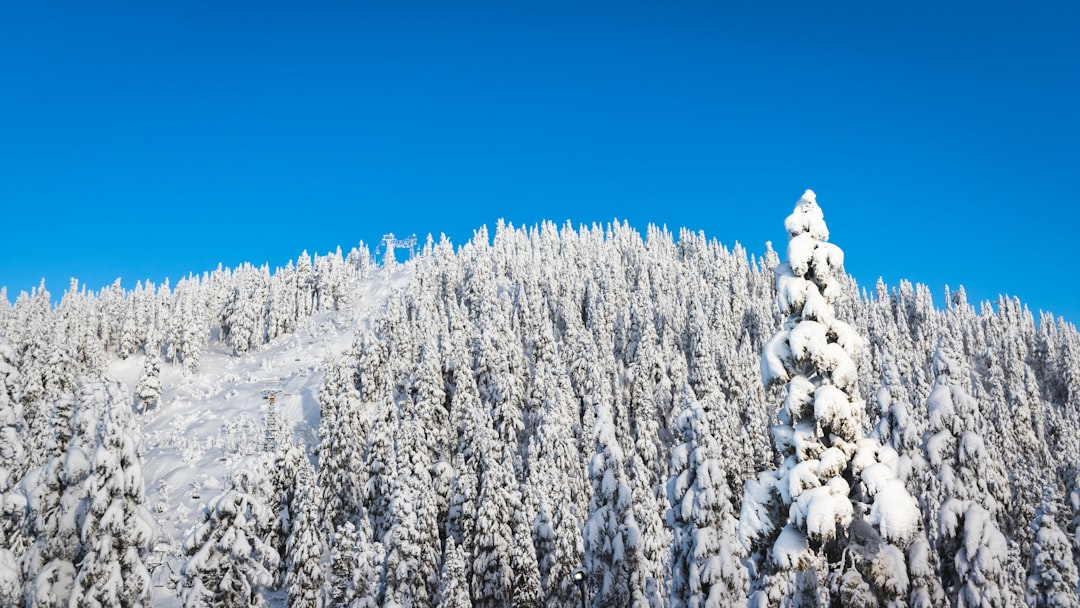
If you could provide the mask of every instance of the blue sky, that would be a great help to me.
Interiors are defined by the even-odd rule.
[[[187,1],[62,3],[43,1],[0,6],[0,281],[11,297],[44,279],[56,295],[73,275],[95,290],[121,277],[125,286],[249,261],[279,266],[300,253],[377,242],[384,232],[448,235],[458,244],[502,216],[517,226],[547,219],[578,224],[624,219],[642,230],[649,223],[690,228],[759,253],[768,239],[783,245],[782,221],[805,187],[816,190],[836,243],[846,250],[849,272],[869,288],[879,275],[894,286],[902,277],[929,285],[940,303],[944,284],[964,285],[973,301],[1006,293],[1080,323],[1080,290],[1074,276],[1080,129],[1080,55],[1074,38],[1080,12],[1075,2],[468,3],[362,2],[255,3]]]

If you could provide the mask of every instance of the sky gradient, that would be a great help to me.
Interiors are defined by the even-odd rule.
[[[815,189],[836,243],[846,250],[848,272],[869,289],[880,275],[892,286],[902,279],[928,284],[940,306],[944,285],[964,285],[972,302],[1006,294],[1080,324],[1080,282],[1073,278],[1078,218],[1080,55],[1075,38],[1080,10],[1075,2],[905,3],[526,3],[166,2],[4,3],[0,15],[0,278],[11,299],[44,279],[57,297],[74,275],[94,291],[120,277],[126,287],[246,262],[280,266],[303,250],[323,252],[365,241],[374,248],[383,233],[445,235],[462,245],[481,224],[626,220],[643,231],[648,223],[687,228],[758,254],[769,239],[784,251],[783,220],[805,188]]]

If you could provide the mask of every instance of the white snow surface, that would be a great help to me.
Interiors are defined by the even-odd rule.
[[[155,516],[152,568],[154,606],[181,606],[177,593],[167,587],[170,576],[178,574],[185,559],[181,549],[183,539],[200,523],[209,503],[220,494],[229,475],[252,466],[265,447],[266,420],[270,407],[275,408],[277,418],[286,422],[296,438],[312,449],[317,446],[320,411],[318,398],[327,359],[338,357],[352,345],[356,330],[364,326],[384,307],[389,295],[407,285],[411,266],[400,265],[381,269],[358,281],[348,305],[342,310],[318,314],[300,323],[295,333],[278,338],[258,350],[239,357],[232,355],[225,344],[213,339],[202,357],[198,373],[185,379],[181,365],[161,364],[162,395],[158,406],[140,415],[142,434],[139,450],[144,460],[143,473],[146,484],[147,506]],[[143,367],[143,355],[111,363],[108,376],[123,382],[133,391]],[[284,592],[266,597],[271,606],[284,606]],[[270,393],[275,393],[273,407],[269,402]]]

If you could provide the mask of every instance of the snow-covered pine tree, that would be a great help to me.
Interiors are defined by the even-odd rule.
[[[900,379],[896,360],[887,352],[881,357],[882,371],[881,385],[876,395],[880,418],[870,435],[890,447],[898,456],[890,465],[899,479],[906,482],[906,486],[913,496],[924,496],[928,467],[921,448],[921,433],[905,397],[906,393]],[[936,571],[937,555],[932,551],[924,528],[919,528],[907,550],[909,583],[909,604],[916,608],[931,608],[944,601],[944,595]]]
[[[25,456],[21,436],[26,430],[18,394],[19,377],[15,364],[15,352],[0,333],[0,605],[16,605],[22,594],[22,577],[17,558],[24,549],[25,497],[15,489],[25,470]]]
[[[1046,486],[1043,491],[1042,502],[1031,525],[1036,538],[1032,545],[1031,572],[1026,581],[1025,599],[1030,608],[1080,608],[1080,579],[1072,553],[1071,542],[1055,520],[1058,507],[1055,490],[1052,486]]]
[[[310,463],[305,456],[300,462],[300,467],[295,477],[296,488],[291,507],[292,520],[285,548],[285,586],[287,590],[287,607],[292,608],[322,608],[326,601],[326,577],[321,564],[325,544],[318,520],[317,494],[314,487],[314,473]]]
[[[574,432],[577,422],[576,409],[566,377],[553,373],[547,373],[533,380],[543,397],[536,429],[529,441],[528,457],[530,501],[537,513],[533,523],[533,541],[537,558],[542,594],[548,607],[564,606],[579,601],[579,590],[570,577],[571,572],[581,566],[583,554],[581,529],[585,518],[584,509],[580,509],[575,498],[586,494],[581,458]]]
[[[907,392],[901,381],[897,362],[891,352],[885,352],[881,357],[882,371],[880,387],[875,395],[880,417],[877,424],[870,434],[893,449],[898,455],[898,475],[901,480],[909,483],[908,488],[916,495],[921,494],[922,484],[919,480],[925,472],[926,464],[921,447],[922,430],[918,425],[907,399]]]
[[[442,564],[436,608],[470,608],[471,604],[468,589],[465,565],[465,556],[463,550],[457,546],[452,536],[446,539]]]
[[[738,561],[743,548],[736,546],[737,520],[733,511],[721,459],[721,451],[709,427],[705,414],[689,386],[684,385],[676,420],[676,435],[682,441],[671,448],[671,478],[668,485],[668,494],[671,505],[668,524],[674,531],[671,565],[671,605],[677,607],[698,608],[745,605],[748,588],[745,568]]]
[[[183,292],[183,297],[178,302],[181,331],[180,336],[181,341],[177,351],[182,362],[185,375],[191,376],[199,369],[202,353],[206,349],[210,336],[210,320],[204,292],[205,288],[196,280],[189,280]]]
[[[425,497],[432,485],[427,454],[422,454],[421,447],[424,443],[418,437],[427,430],[416,424],[410,424],[399,431],[397,462],[399,471],[392,485],[392,495],[388,515],[390,524],[385,541],[387,549],[383,580],[385,587],[381,595],[380,605],[407,608],[430,605],[437,590],[437,579],[439,550],[438,524],[434,501]]]
[[[145,493],[141,460],[137,452],[126,390],[120,385],[113,383],[82,384],[81,392],[93,394],[96,409],[100,412],[96,430],[96,446],[90,456],[90,469],[85,484],[84,508],[78,511],[80,541],[86,552],[77,564],[78,572],[71,601],[81,606],[112,607],[149,605],[152,580],[146,564],[154,524],[152,516],[145,505]]]
[[[77,566],[83,559],[87,548],[81,537],[81,525],[87,509],[88,479],[93,467],[91,461],[96,447],[101,385],[82,378],[77,395],[63,395],[56,406],[56,411],[69,412],[61,423],[67,426],[64,453],[50,456],[44,465],[29,472],[22,480],[22,490],[27,498],[27,512],[33,541],[22,557],[26,606],[34,608],[68,605],[78,572]]]
[[[933,362],[937,378],[927,401],[930,419],[924,445],[932,474],[927,495],[930,540],[938,554],[939,577],[950,604],[968,606],[1010,606],[1013,594],[1006,582],[1007,543],[994,517],[998,507],[990,487],[1004,485],[1000,470],[988,461],[984,443],[977,431],[978,405],[963,386],[967,372],[959,360],[953,340],[947,335],[939,343]]]
[[[161,369],[161,362],[160,343],[153,337],[149,337],[145,349],[146,353],[142,372],[136,386],[136,405],[140,412],[144,412],[157,406],[162,392],[162,385],[160,377]]]
[[[493,431],[489,431],[489,440],[479,456],[480,472],[474,535],[471,543],[473,548],[471,594],[474,606],[494,608],[512,605],[514,574],[513,567],[514,541],[512,524],[515,513],[521,506],[508,449],[495,453],[491,444],[496,443]]]
[[[519,510],[515,514],[511,525],[513,532],[513,552],[511,558],[511,565],[514,575],[512,587],[512,596],[511,607],[516,608],[540,608],[542,604],[541,600],[540,577],[537,555],[531,536],[531,521],[535,518],[525,509],[525,505],[519,505]]]
[[[270,471],[266,474],[269,490],[267,505],[274,513],[274,518],[265,539],[283,559],[279,560],[279,568],[274,572],[276,583],[281,583],[290,565],[287,555],[287,542],[292,533],[294,523],[300,516],[301,501],[299,495],[303,488],[301,476],[303,470],[312,468],[302,445],[293,442],[291,438],[281,443],[281,448],[274,453],[272,461],[267,462]],[[314,480],[308,480],[308,490],[315,492]],[[319,507],[320,502],[316,501],[312,503]]]
[[[20,398],[20,387],[21,381],[17,366],[16,353],[4,336],[0,333],[0,496],[16,483],[25,471],[25,453],[22,438],[26,431],[26,423]]]
[[[786,383],[784,399],[772,434],[783,461],[778,469],[764,472],[746,484],[739,533],[751,557],[751,606],[779,605],[786,598],[798,605],[840,604],[849,605],[902,601],[908,594],[907,562],[903,551],[914,539],[921,516],[918,505],[887,464],[896,458],[895,452],[862,435],[863,400],[858,397],[856,360],[865,340],[849,325],[835,316],[834,304],[844,292],[843,250],[827,241],[829,233],[813,191],[807,190],[784,223],[789,236],[787,261],[776,268],[777,296],[780,311],[787,316],[783,326],[763,348],[761,366],[763,382],[767,387]],[[793,593],[783,587],[789,573],[795,576]]]
[[[0,605],[15,605],[22,594],[22,576],[16,559],[25,548],[25,497],[17,489],[18,482],[22,479],[26,469],[25,455],[22,439],[26,426],[19,397],[19,377],[16,365],[16,354],[0,330]]]
[[[328,588],[328,602],[330,606],[349,606],[355,597],[356,591],[352,579],[353,573],[356,569],[355,563],[357,548],[357,531],[352,522],[344,522],[336,531],[330,543],[330,563],[326,581]]]
[[[0,545],[0,605],[11,606],[17,606],[22,602],[23,590],[22,578],[16,554],[5,546]]]
[[[181,570],[184,583],[182,598],[185,607],[254,607],[262,604],[262,591],[274,581],[272,571],[276,569],[280,558],[274,548],[262,540],[273,519],[273,513],[259,495],[256,481],[247,471],[241,470],[233,475],[226,490],[210,502],[203,522],[185,539],[184,548],[188,557]]]
[[[224,339],[236,355],[242,355],[262,345],[266,340],[265,324],[268,295],[269,270],[265,267],[257,269],[248,264],[238,267],[233,275],[231,294],[226,304],[221,324]]]
[[[616,437],[609,404],[598,401],[595,405],[596,419],[593,436],[597,448],[589,466],[589,475],[593,485],[588,519],[585,529],[585,563],[594,606],[648,606],[644,588],[630,587],[632,576],[639,564],[641,532],[632,510],[632,490],[626,482],[623,467],[625,457]]]

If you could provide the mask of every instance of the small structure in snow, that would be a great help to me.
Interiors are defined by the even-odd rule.
[[[395,248],[408,248],[410,261],[414,256],[415,252],[416,238],[415,234],[407,238],[401,239],[396,238],[393,233],[388,233],[383,236],[381,246],[385,248],[383,262],[383,266],[392,265],[397,262],[394,253]]]

